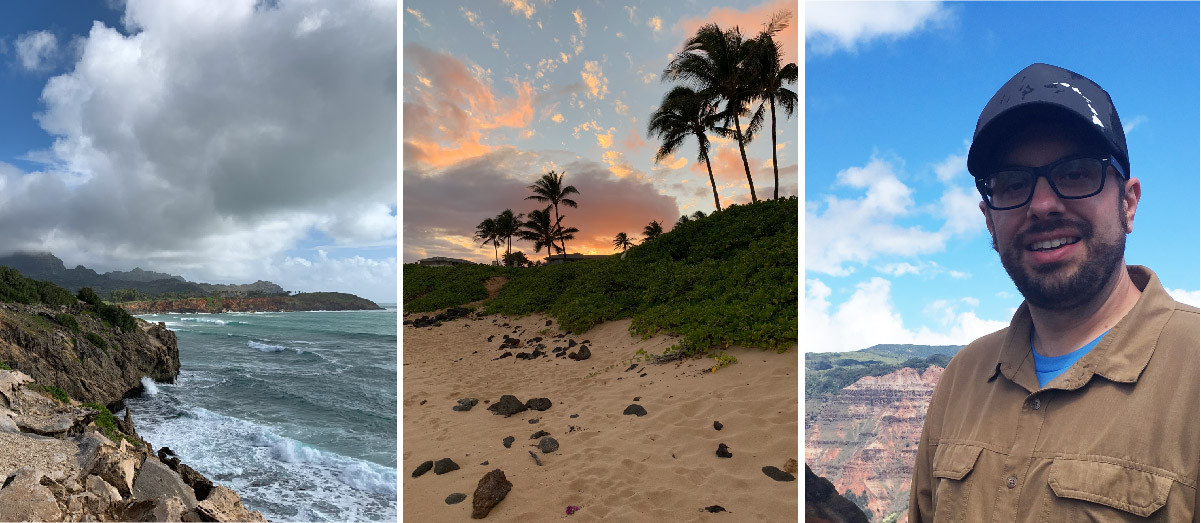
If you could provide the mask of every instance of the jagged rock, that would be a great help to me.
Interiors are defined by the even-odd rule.
[[[527,410],[526,406],[519,401],[514,395],[502,395],[499,401],[489,407],[488,410],[498,415],[503,415],[507,417]]]
[[[714,421],[713,424],[714,429],[719,431],[722,430],[723,426],[719,421]]]
[[[136,435],[131,410],[126,406],[124,418],[116,422],[117,427],[121,432],[132,436]]]
[[[783,471],[773,466],[764,466],[761,470],[767,476],[777,481],[795,481],[796,477],[791,474]]]
[[[42,476],[41,471],[28,467],[24,467],[11,474],[4,482],[5,486],[0,491],[0,521],[47,521],[58,520],[62,518],[62,513],[51,490],[40,484]]]
[[[419,465],[416,469],[412,472],[411,477],[416,478],[424,474],[429,471],[433,468],[433,460],[427,460]]]
[[[586,346],[581,346],[578,352],[572,353],[568,355],[568,358],[578,361],[582,361],[590,358],[591,354],[589,348]]]
[[[16,423],[12,418],[16,414],[5,408],[0,407],[0,433],[19,433],[20,430]]]
[[[647,412],[644,407],[637,404],[631,404],[623,411],[623,415],[635,415],[640,417],[645,416]]]
[[[472,503],[473,509],[471,517],[475,519],[482,519],[487,516],[490,511],[505,498],[512,488],[512,483],[508,481],[501,469],[494,469],[481,478],[473,495]]]
[[[132,493],[135,499],[162,499],[174,497],[181,501],[187,510],[196,509],[197,501],[194,491],[173,471],[167,466],[148,456],[144,461],[134,481]]]
[[[458,400],[458,404],[452,408],[452,410],[464,412],[469,411],[478,403],[478,399],[474,398],[465,398]]]
[[[206,499],[209,495],[214,485],[211,481],[187,465],[180,462],[177,471],[184,483],[191,487],[198,501]]]
[[[267,520],[257,511],[250,511],[243,506],[239,495],[225,486],[219,485],[213,489],[208,498],[198,503],[197,511],[201,517],[207,521],[222,522],[263,522]]]
[[[539,431],[531,435],[529,439],[534,440],[532,439],[537,439],[550,434],[546,431],[544,430],[539,430]]]
[[[554,438],[549,436],[546,436],[541,438],[538,445],[539,449],[544,453],[551,453],[559,448],[559,443]]]
[[[13,420],[21,432],[27,432],[62,439],[66,437],[81,434],[86,426],[90,423],[93,415],[91,409],[77,408],[69,408],[48,414],[42,413],[35,415],[19,415]]]
[[[176,470],[180,462],[178,456],[168,447],[163,446],[157,452],[157,457],[166,465],[174,470]]]
[[[718,448],[716,452],[716,455],[721,458],[731,458],[733,453],[729,452],[729,448],[725,443],[720,443]]]
[[[840,495],[830,481],[813,473],[807,463],[806,465],[805,500],[805,520],[822,520],[852,523],[869,523],[866,514],[853,502]]]
[[[509,436],[505,438],[504,437],[503,443],[506,448],[511,448],[512,443],[516,440],[513,436]]]
[[[179,499],[174,497],[163,499],[156,499],[152,509],[153,521],[160,522],[182,522],[182,516],[185,511],[191,509],[185,509],[185,503]]]
[[[530,410],[541,411],[547,410],[552,407],[552,402],[547,398],[532,398],[524,404],[526,408]]]
[[[96,463],[91,472],[117,488],[123,498],[129,498],[132,494],[133,484],[139,464],[139,460],[133,456],[112,447],[101,447]]]
[[[11,408],[16,400],[16,394],[23,389],[22,385],[33,382],[33,378],[19,371],[0,371],[0,405]]]
[[[453,493],[448,496],[445,500],[446,505],[451,505],[459,503],[465,500],[467,496],[463,493]]]
[[[578,343],[574,340],[569,340],[568,344],[568,348],[575,347],[577,344]]]
[[[449,472],[461,469],[451,458],[444,458],[435,462],[433,470],[436,475],[440,475]]]
[[[91,473],[98,459],[101,447],[113,447],[112,442],[106,437],[95,431],[90,431],[84,433],[78,440],[79,447],[79,452],[77,456],[77,462],[82,476]]]
[[[99,477],[95,475],[88,475],[85,481],[86,485],[86,491],[94,496],[94,498],[102,502],[102,505],[105,509],[111,503],[118,502],[121,498],[120,492],[116,488]]]
[[[790,458],[785,462],[782,470],[791,474],[796,474],[798,471],[798,463],[796,459]]]

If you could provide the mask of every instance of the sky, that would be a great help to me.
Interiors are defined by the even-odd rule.
[[[579,228],[567,251],[588,254],[614,254],[613,238],[620,232],[640,240],[644,226],[657,219],[668,230],[682,214],[715,211],[707,173],[692,139],[659,164],[653,161],[659,140],[647,136],[647,120],[674,83],[662,81],[662,71],[700,25],[715,22],[724,30],[736,26],[748,39],[759,33],[775,11],[790,10],[789,26],[776,37],[785,47],[785,63],[798,63],[797,3],[789,0],[652,2],[509,0],[477,2],[405,1],[402,8],[402,183],[403,263],[437,255],[491,263],[496,253],[472,239],[477,224],[508,209],[522,214],[545,206],[524,198],[532,193],[526,188],[550,170],[565,174],[564,183],[578,188],[578,208],[562,209],[564,226]],[[722,205],[750,202],[750,191],[736,142],[711,135],[711,161]],[[798,115],[777,110],[777,148],[781,197],[798,195]],[[757,197],[770,198],[774,189],[770,127],[766,127],[746,148]],[[546,251],[534,254],[532,242],[515,241],[513,247],[533,259],[545,258]]]
[[[71,267],[81,264],[101,272],[140,268],[180,275],[192,281],[239,284],[268,279],[291,291],[340,291],[395,304],[397,284],[397,4],[382,0],[355,0],[91,1],[66,0],[53,3],[5,3],[0,9],[0,242],[6,250],[50,251]]]
[[[1007,325],[1022,300],[992,249],[971,176],[966,171],[966,154],[981,109],[1004,82],[1027,65],[1044,61],[1091,78],[1109,92],[1125,128],[1133,176],[1141,180],[1142,196],[1127,244],[1126,262],[1150,267],[1176,300],[1201,305],[1199,190],[1199,106],[1198,3],[1103,2],[934,3],[863,4],[849,3],[806,3],[804,75],[805,89],[804,334],[806,351],[857,350],[881,343],[964,344]]]

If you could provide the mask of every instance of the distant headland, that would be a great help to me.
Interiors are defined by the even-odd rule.
[[[27,278],[49,282],[75,293],[86,286],[106,300],[120,306],[132,314],[161,313],[299,311],[326,310],[380,310],[381,306],[371,301],[348,293],[330,292],[290,293],[274,283],[261,280],[247,284],[215,284],[191,282],[180,276],[134,268],[129,271],[112,271],[101,274],[82,265],[67,270],[62,260],[48,252],[19,252],[0,256],[0,266],[11,267]]]

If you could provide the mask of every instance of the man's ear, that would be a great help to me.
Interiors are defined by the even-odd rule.
[[[978,205],[981,211],[985,218],[987,228],[990,234],[995,236],[995,233],[993,223],[991,219],[991,213],[989,209],[984,201],[980,201]]]
[[[1132,233],[1134,219],[1136,212],[1137,206],[1141,197],[1141,184],[1138,178],[1132,177],[1125,181],[1126,187],[1123,212],[1125,213],[1126,233]]]

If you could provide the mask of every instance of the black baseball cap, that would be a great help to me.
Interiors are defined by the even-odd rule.
[[[1006,82],[991,98],[981,113],[976,126],[967,161],[968,171],[977,177],[982,176],[991,152],[1003,138],[1017,126],[1031,121],[1055,119],[1077,123],[1092,131],[1118,160],[1126,175],[1130,175],[1129,159],[1123,127],[1108,93],[1093,81],[1072,71],[1048,64],[1036,63],[1023,69]]]

